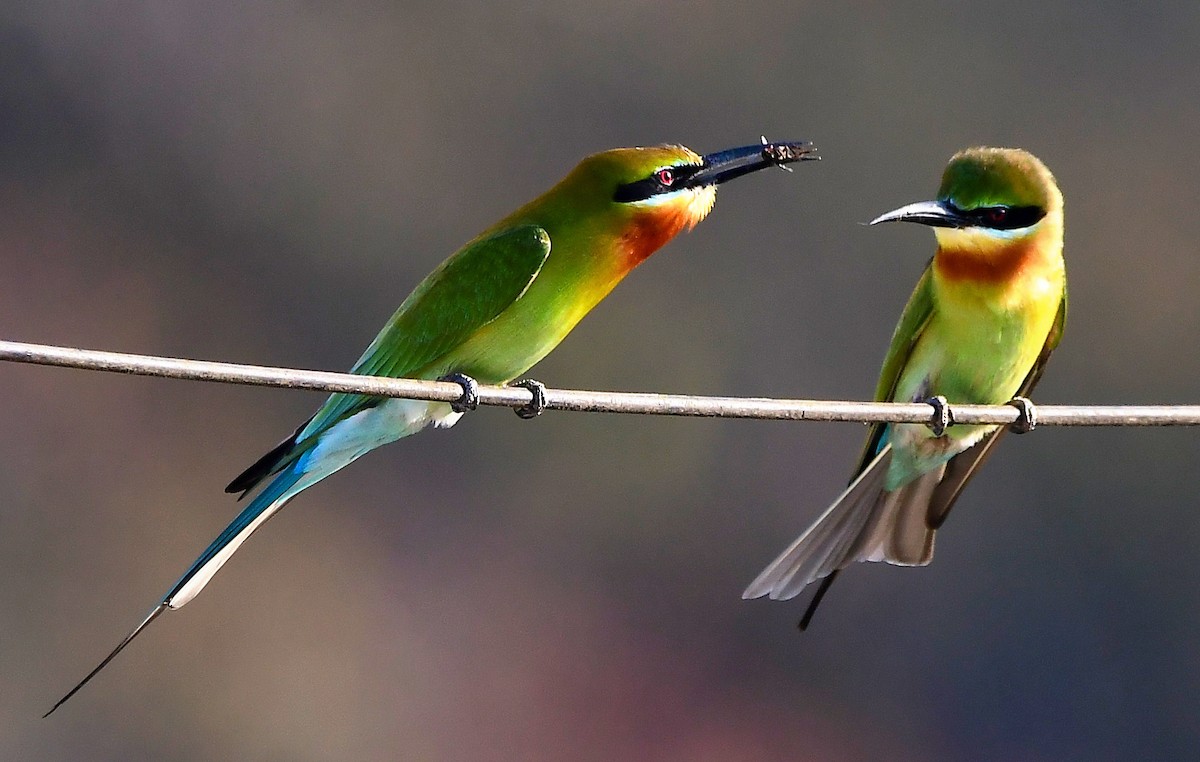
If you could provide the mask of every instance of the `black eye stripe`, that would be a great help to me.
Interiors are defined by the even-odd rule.
[[[649,177],[634,182],[619,186],[614,193],[614,201],[624,203],[634,202],[644,200],[663,193],[674,191],[687,186],[687,180],[703,167],[697,165],[686,164],[656,169]],[[660,183],[659,176],[663,169],[669,170],[674,179],[670,185]]]
[[[661,185],[653,176],[639,181],[619,186],[614,195],[614,202],[632,202],[646,199],[655,194],[661,192]]]
[[[1016,206],[996,205],[967,210],[960,209],[951,204],[946,204],[958,216],[971,222],[972,226],[996,230],[1012,230],[1031,226],[1041,220],[1046,214],[1045,210],[1037,206]]]

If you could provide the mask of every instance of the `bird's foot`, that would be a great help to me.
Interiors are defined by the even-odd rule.
[[[455,413],[463,413],[476,410],[479,404],[478,391],[478,382],[473,378],[461,373],[456,372],[440,376],[436,381],[458,384],[462,389],[461,398],[448,402]]]
[[[936,395],[923,401],[934,409],[929,421],[925,424],[930,428],[935,437],[939,437],[943,436],[947,427],[953,425],[953,417],[946,398],[941,395]]]
[[[524,388],[530,391],[532,398],[529,403],[513,408],[517,416],[523,419],[531,419],[540,415],[546,408],[545,385],[533,379],[521,379],[507,385]]]
[[[1031,400],[1025,397],[1016,396],[1006,404],[1016,407],[1019,412],[1017,420],[1008,427],[1014,433],[1021,434],[1028,433],[1036,427],[1037,421],[1037,408]]]

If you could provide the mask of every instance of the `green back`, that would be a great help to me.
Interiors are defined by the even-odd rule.
[[[547,232],[536,225],[522,225],[477,239],[446,260],[418,286],[402,304],[351,370],[354,374],[391,377],[411,377],[461,343],[473,333],[493,320],[522,296],[542,267],[552,247]],[[363,409],[378,403],[380,398],[334,393],[297,436],[297,444]]]

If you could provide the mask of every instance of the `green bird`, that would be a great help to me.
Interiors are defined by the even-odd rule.
[[[46,713],[53,712],[87,683],[157,617],[192,600],[245,540],[293,497],[373,449],[430,427],[450,427],[470,407],[475,383],[508,384],[549,353],[626,275],[681,231],[694,227],[712,210],[718,184],[766,168],[817,158],[808,142],[767,143],[700,156],[681,145],[614,149],[587,157],[556,186],[487,229],[448,258],[414,289],[352,368],[355,374],[423,379],[451,378],[464,386],[462,404],[335,394],[289,437],[234,479],[225,491],[245,494],[266,483],[258,494],[194,562],[147,615],[102,662]]]
[[[1067,303],[1063,245],[1063,198],[1051,173],[1040,160],[1020,149],[971,148],[954,155],[945,169],[936,201],[914,203],[877,217],[871,224],[904,220],[933,227],[938,247],[908,302],[893,335],[876,390],[876,401],[929,401],[944,414],[946,404],[1021,404],[1027,425],[1032,411],[1027,399],[1063,333]],[[912,567],[930,563],[936,534],[962,490],[1007,429],[992,425],[932,427],[921,424],[874,424],[851,483],[827,511],[748,586],[742,598],[790,599],[815,580],[824,580],[799,625],[804,630],[838,571],[857,561],[880,561]]]

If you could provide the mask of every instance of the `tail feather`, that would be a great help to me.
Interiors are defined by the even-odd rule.
[[[146,617],[94,668],[67,693],[58,700],[49,711],[43,715],[43,719],[47,718],[86,685],[144,629],[168,608],[166,604],[161,603],[156,605]]]
[[[132,630],[108,656],[50,710],[55,710],[92,679],[151,623],[165,611],[182,607],[198,594],[245,541],[298,494],[376,447],[416,432],[427,425],[449,425],[460,416],[443,403],[391,400],[382,404],[366,407],[295,446],[296,434],[275,448],[233,482],[232,489],[251,489],[268,476],[275,476],[201,554],[139,625]]]
[[[296,494],[332,471],[327,471],[315,478],[299,472],[294,465],[289,470],[281,474],[248,505],[208,547],[144,619],[90,672],[53,706],[46,716],[54,712],[89,682],[152,622],[167,610],[180,608],[195,597],[236,550],[253,532],[278,511]]]
[[[929,505],[935,489],[942,478],[944,467],[940,467],[891,492],[884,492],[880,496],[866,528],[850,554],[850,560],[883,561],[898,565],[915,566],[928,564],[932,557],[935,531],[928,524]]]
[[[286,505],[289,500],[301,491],[316,482],[321,477],[313,478],[294,466],[280,474],[261,492],[244,509],[210,544],[164,597],[162,602],[172,609],[178,609],[195,597],[249,536]]]
[[[774,599],[791,599],[808,584],[848,564],[847,558],[867,525],[877,502],[891,458],[890,445],[881,451],[816,522],[764,570],[745,590],[742,597],[748,599],[767,595]]]
[[[942,477],[944,468],[938,468],[895,490],[884,491],[885,478],[893,455],[889,444],[878,454],[820,518],[757,577],[745,590],[742,597],[746,599],[768,596],[773,599],[784,600],[797,596],[808,584],[826,577],[856,561],[883,561],[899,565],[926,565],[932,558],[935,530],[928,525],[929,504],[935,489]]]

